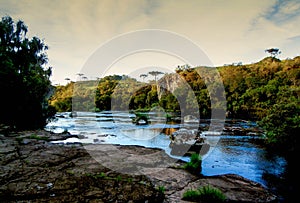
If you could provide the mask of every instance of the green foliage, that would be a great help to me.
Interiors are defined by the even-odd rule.
[[[164,186],[158,186],[157,190],[159,194],[159,199],[164,199],[165,197],[165,190],[166,190]]]
[[[254,120],[260,120],[266,116],[268,108],[277,102],[276,98],[280,87],[285,86],[292,87],[299,83],[298,73],[299,67],[299,59],[295,58],[294,60],[285,60],[281,61],[272,57],[268,57],[260,62],[248,65],[238,66],[231,65],[218,68],[224,83],[227,101],[228,109],[231,113],[232,117],[236,117]]]
[[[17,137],[16,136],[16,141],[20,143],[20,144],[22,143],[24,139],[28,139],[41,140],[47,141],[50,139],[47,137],[45,137],[34,134],[29,135],[31,136]]]
[[[158,189],[159,193],[164,194],[165,192],[165,187],[163,186],[159,186]]]
[[[42,140],[46,140],[46,141],[50,139],[47,137],[42,137],[35,134],[30,135],[28,138],[31,139]]]
[[[69,169],[70,170],[66,170],[66,173],[72,175],[76,174],[75,173],[73,170]]]
[[[48,60],[47,58],[46,51],[48,48],[43,41],[36,37],[29,39],[26,35],[28,30],[26,25],[22,21],[14,22],[10,16],[4,16],[0,23],[0,91],[2,95],[6,95],[0,100],[0,122],[19,129],[30,129],[43,128],[49,120],[55,113],[54,109],[48,105],[48,100],[53,90],[50,80],[51,73],[51,68],[46,68],[45,66]]]
[[[182,197],[183,200],[192,201],[199,201],[200,197],[198,190],[194,190],[190,189],[186,191],[185,191],[183,195],[183,199]]]
[[[267,115],[258,123],[266,130],[267,141],[271,149],[276,149],[282,152],[292,156],[294,152],[299,152],[299,137],[298,135],[300,131],[300,88],[281,87],[277,94],[278,96],[274,105],[270,106],[267,111]]]
[[[71,112],[72,110],[72,101],[74,85],[74,82],[71,82],[64,86],[59,86],[55,87],[55,93],[50,99],[49,103],[53,106],[55,107],[55,109],[59,112]]]
[[[223,202],[226,200],[226,196],[218,189],[208,185],[199,188],[196,190],[191,190],[191,189],[184,192],[183,197],[182,199],[185,200],[190,201],[194,201],[196,202],[201,201],[209,203],[216,203]]]
[[[138,122],[142,120],[147,123],[149,122],[149,118],[148,114],[143,113],[139,112],[135,112],[135,115],[136,117],[132,119],[132,122],[136,124],[140,123]]]
[[[177,74],[166,74],[156,82],[153,81],[148,83],[140,82],[127,76],[107,76],[98,81],[97,86],[77,84],[76,93],[72,94],[74,84],[70,84],[56,88],[56,93],[50,103],[60,111],[69,111],[72,107],[72,102],[77,101],[87,109],[97,110],[97,111],[114,109],[121,110],[135,110],[147,112],[153,107],[158,105],[167,112],[179,112],[183,115],[187,112],[199,112],[201,118],[211,118],[212,102],[217,105],[213,108],[222,108],[223,102],[217,97],[224,84],[227,105],[228,117],[250,120],[262,121],[258,123],[266,130],[267,141],[270,146],[287,146],[285,150],[293,151],[298,149],[298,138],[294,136],[299,128],[299,115],[300,57],[295,57],[294,59],[280,60],[273,57],[268,57],[256,63],[245,65],[225,65],[217,68],[224,83],[218,82],[213,83],[213,88],[214,92],[209,92],[204,80],[213,81],[218,81],[217,74],[210,74],[210,67],[181,68],[177,69]],[[177,86],[173,91],[162,88],[158,88],[157,84],[167,84],[172,85],[173,81]],[[187,85],[175,82],[179,76]],[[97,91],[94,99],[88,98],[88,95],[92,95],[92,91]],[[205,79],[199,74],[199,70],[204,73]]]
[[[191,153],[190,161],[184,164],[183,168],[194,174],[199,175],[202,170],[202,160],[201,155],[197,154],[198,153],[193,153],[192,155]]]

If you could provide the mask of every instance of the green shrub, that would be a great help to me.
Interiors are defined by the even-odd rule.
[[[190,161],[188,162],[183,166],[184,168],[185,169],[194,174],[195,174],[199,175],[202,170],[202,165],[201,167],[202,162],[202,158],[199,154],[195,153],[193,153],[190,158]]]
[[[196,190],[187,190],[183,195],[183,200],[192,201],[204,201],[208,203],[216,203],[223,202],[226,200],[226,196],[218,189],[208,185],[199,188]]]
[[[216,188],[212,187],[208,185],[206,186],[202,186],[204,187],[199,188],[200,198],[205,201],[210,202],[224,202],[226,198],[226,197],[222,192],[222,191]]]
[[[161,194],[164,194],[165,192],[165,187],[164,186],[160,186],[159,185],[158,190]]]
[[[183,200],[192,201],[198,201],[200,199],[200,195],[198,190],[194,190],[190,189],[186,191],[185,191],[183,195],[183,199],[182,197]]]
[[[116,178],[117,181],[122,181],[122,176],[118,175]]]

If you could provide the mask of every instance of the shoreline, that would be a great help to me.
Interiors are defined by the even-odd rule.
[[[114,201],[126,202],[130,201],[167,202],[187,202],[180,199],[184,191],[206,185],[211,185],[221,190],[227,196],[227,202],[278,202],[277,197],[260,184],[237,175],[231,174],[212,176],[194,175],[180,168],[184,162],[169,157],[163,150],[132,145],[115,145],[109,144],[99,145],[91,144],[91,149],[97,156],[92,155],[81,144],[72,144],[66,145],[49,143],[53,141],[77,136],[66,133],[54,133],[44,130],[34,131],[0,132],[0,158],[1,162],[0,187],[0,201],[11,202],[17,201],[22,202],[28,202],[51,201],[55,202],[68,201],[76,202],[81,201],[101,202]],[[120,157],[121,163],[110,158],[113,154]],[[132,169],[140,173],[132,173]],[[95,160],[100,156],[102,160]],[[157,188],[164,188],[163,192]]]

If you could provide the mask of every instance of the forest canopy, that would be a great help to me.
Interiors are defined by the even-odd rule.
[[[234,118],[258,121],[261,127],[266,128],[269,145],[275,149],[284,148],[284,151],[291,151],[298,150],[299,136],[295,136],[300,129],[300,56],[293,59],[280,60],[275,57],[267,57],[259,62],[247,65],[238,64],[226,65],[217,68],[224,84],[216,84],[216,90],[218,85],[224,85],[227,105],[226,109],[228,118]],[[70,111],[72,108],[72,97],[79,101],[83,101],[79,104],[86,107],[83,108],[92,111],[111,110],[113,103],[118,99],[120,108],[132,110],[139,110],[148,111],[155,106],[159,106],[167,112],[178,112],[183,113],[179,103],[178,98],[185,98],[180,100],[186,102],[184,106],[192,112],[200,112],[200,118],[210,118],[211,114],[211,99],[203,78],[196,72],[198,67],[192,68],[190,67],[186,69],[176,69],[176,73],[165,74],[158,80],[147,82],[141,82],[127,76],[107,76],[101,79],[91,88],[91,81],[82,81],[69,83],[65,86],[57,86],[57,92],[51,100],[51,104],[55,106],[58,111]],[[196,98],[198,104],[194,104],[190,95],[184,86],[178,86],[174,92],[167,91],[159,86],[163,84],[171,84],[177,77],[178,76],[188,83]],[[96,97],[92,100],[86,98],[92,94]],[[126,84],[126,88],[120,88],[121,84]],[[73,93],[74,86],[78,86]],[[86,88],[83,87],[85,82]],[[215,101],[217,105],[219,101]]]

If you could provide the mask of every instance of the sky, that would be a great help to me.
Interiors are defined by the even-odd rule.
[[[117,38],[137,31],[150,29],[167,31],[189,40],[199,47],[206,55],[214,66],[241,62],[245,64],[257,62],[268,56],[264,49],[276,47],[282,52],[278,57],[282,59],[293,58],[300,54],[300,0],[189,0],[182,1],[176,0],[36,0],[0,0],[0,16],[10,15],[14,21],[22,20],[28,27],[28,37],[36,36],[43,40],[50,47],[47,52],[49,61],[47,65],[52,67],[52,72],[51,80],[53,84],[66,84],[65,77],[74,80],[79,80],[77,73],[82,73],[83,67],[90,61],[91,56],[108,43],[115,42]],[[147,70],[153,67],[159,67],[163,69],[174,70],[178,65],[182,65],[187,62],[174,54],[150,50],[133,53],[124,53],[123,57],[112,60],[112,64],[108,67],[99,67],[99,75],[84,75],[91,79],[104,76],[104,74],[135,74],[136,70]]]

